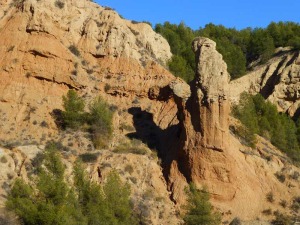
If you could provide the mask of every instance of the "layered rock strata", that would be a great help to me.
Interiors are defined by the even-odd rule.
[[[3,143],[17,141],[23,143],[44,141],[52,138],[58,131],[51,114],[53,110],[62,108],[62,96],[70,89],[76,89],[88,102],[98,95],[101,95],[111,103],[126,108],[138,106],[144,109],[148,108],[154,113],[159,110],[162,114],[154,117],[167,127],[170,121],[164,119],[165,115],[162,109],[166,103],[153,104],[151,100],[144,102],[139,99],[148,99],[149,90],[154,87],[158,89],[167,85],[174,79],[173,75],[164,68],[165,62],[171,58],[170,48],[166,40],[152,30],[151,26],[145,23],[137,23],[123,19],[114,11],[107,7],[102,7],[90,1],[74,0],[63,1],[58,5],[59,1],[13,0],[1,0],[0,15],[0,112],[1,116],[0,125],[0,136]],[[132,104],[132,102],[143,102],[144,104]],[[176,106],[174,111],[171,116],[176,116]]]

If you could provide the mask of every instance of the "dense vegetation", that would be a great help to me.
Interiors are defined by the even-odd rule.
[[[203,28],[197,30],[193,30],[182,23],[178,25],[167,22],[163,24],[157,24],[155,27],[156,32],[160,33],[165,37],[171,46],[171,50],[174,55],[168,65],[171,72],[187,81],[193,80],[195,68],[195,62],[194,55],[191,49],[191,43],[194,38],[198,36],[202,36],[207,37],[213,40],[217,43],[217,50],[222,54],[224,59],[228,66],[228,70],[232,79],[240,77],[245,74],[247,66],[252,62],[258,60],[262,63],[266,62],[274,53],[275,48],[290,46],[296,49],[300,49],[300,26],[298,23],[288,22],[271,23],[267,28],[254,28],[256,29],[248,28],[241,30],[239,30],[232,28],[227,28],[221,25],[208,24]]]
[[[188,194],[188,201],[186,206],[187,212],[185,216],[184,215],[184,220],[186,225],[217,225],[221,223],[221,216],[217,213],[213,212],[213,208],[209,201],[209,194],[205,189],[201,190],[197,189],[195,185],[196,184],[191,183],[187,192]]]
[[[89,179],[81,163],[77,161],[74,171],[74,181],[72,185],[67,184],[65,180],[65,166],[62,162],[58,151],[55,145],[48,145],[45,151],[43,164],[39,166],[36,178],[31,178],[29,184],[21,179],[16,180],[9,195],[6,205],[8,209],[13,210],[20,218],[24,225],[44,225],[48,224],[65,225],[98,225],[137,224],[129,201],[130,187],[126,184],[122,183],[117,173],[113,171],[109,174],[105,183],[101,186]]]
[[[85,104],[83,99],[73,90],[69,90],[66,96],[63,96],[63,106],[65,110],[62,112],[63,126],[64,128],[79,129],[86,129],[91,132],[93,142],[96,148],[105,147],[108,141],[111,137],[113,129],[112,126],[113,112],[108,105],[103,99],[99,97],[93,101],[89,108],[89,112],[84,112]]]
[[[233,115],[241,121],[244,126],[239,128],[238,132],[243,138],[251,146],[255,145],[255,134],[258,134],[270,140],[273,145],[277,147],[284,152],[294,161],[300,163],[300,129],[299,122],[296,123],[289,117],[286,114],[278,113],[276,106],[265,100],[262,96],[258,94],[254,96],[244,93],[241,94],[239,105],[233,107]]]

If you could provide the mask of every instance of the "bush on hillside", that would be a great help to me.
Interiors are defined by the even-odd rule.
[[[64,174],[65,168],[55,147],[51,146],[46,149],[45,158],[43,167],[39,168],[39,171],[36,183],[33,187],[25,182],[21,179],[16,180],[10,193],[6,204],[7,208],[14,211],[26,225],[42,224],[78,224],[78,222],[85,224],[80,208],[78,208],[74,200],[75,196],[74,194],[64,181]]]
[[[292,219],[290,216],[282,214],[282,213],[277,212],[273,213],[275,214],[275,219],[272,220],[271,224],[274,225],[289,225],[293,224]]]
[[[65,5],[65,3],[59,0],[56,0],[55,2],[55,6],[59,8],[59,9],[63,9]]]
[[[49,145],[45,152],[45,157],[43,165],[39,168],[39,172],[36,179],[31,178],[30,185],[20,178],[16,180],[9,195],[5,206],[10,210],[16,213],[24,225],[46,225],[50,224],[63,225],[86,225],[109,224],[113,225],[122,224],[137,224],[129,201],[130,189],[128,184],[123,184],[120,179],[117,173],[113,171],[109,174],[105,183],[102,187],[89,179],[81,163],[77,162],[74,169],[74,184],[68,185],[65,180],[65,166],[62,162],[61,157],[55,145]]]
[[[63,95],[63,105],[65,110],[62,113],[63,123],[65,128],[78,129],[82,127],[87,128],[90,132],[92,136],[92,140],[96,148],[101,148],[106,147],[108,142],[111,138],[113,130],[113,126],[112,122],[113,116],[113,111],[109,105],[101,98],[99,97],[93,101],[89,108],[89,113],[84,111],[85,106],[84,101],[81,97],[80,98],[74,90],[70,90],[65,97]]]
[[[213,213],[213,208],[209,201],[209,194],[205,189],[201,190],[197,189],[195,185],[196,184],[191,183],[187,192],[188,194],[188,199],[186,207],[187,212],[186,213],[183,219],[186,225],[216,225],[221,223],[221,218],[219,214],[214,212]]]
[[[101,187],[97,184],[89,179],[87,174],[84,169],[83,165],[78,161],[75,166],[74,171],[74,184],[76,193],[78,193],[78,201],[83,213],[87,219],[88,225],[93,224],[109,224],[116,225],[118,224],[131,225],[138,224],[134,216],[130,202],[130,188],[128,184],[123,184],[120,179],[119,175],[115,171],[111,171],[107,178],[106,182]]]
[[[113,114],[109,106],[102,98],[98,97],[91,105],[90,108],[89,119],[89,123],[91,127],[90,130],[91,130],[92,138],[95,147],[98,148],[106,147],[108,142],[110,139],[112,135],[113,129],[112,118],[113,120]]]
[[[240,99],[239,104],[233,107],[232,111],[234,116],[241,121],[244,126],[245,131],[244,133],[250,137],[249,140],[255,140],[255,134],[258,134],[271,141],[272,144],[277,147],[284,152],[295,162],[300,162],[300,158],[299,137],[297,140],[297,136],[299,133],[299,126],[297,127],[295,123],[291,118],[284,114],[278,113],[276,106],[265,100],[262,96],[258,94],[254,96],[246,93],[242,93]]]
[[[75,45],[71,45],[70,44],[69,49],[75,56],[79,57],[80,56],[80,52],[76,46]]]
[[[74,128],[79,128],[81,124],[82,125],[84,118],[84,110],[85,104],[82,98],[78,96],[77,92],[73,90],[69,90],[66,96],[63,96],[63,103],[64,111],[62,112],[62,116],[64,123],[65,127]]]

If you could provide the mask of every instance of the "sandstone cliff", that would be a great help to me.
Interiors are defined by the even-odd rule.
[[[61,108],[61,97],[70,88],[77,89],[86,97],[87,101],[97,95],[104,94],[104,98],[115,97],[109,101],[117,99],[117,104],[126,106],[136,98],[148,97],[149,89],[154,87],[158,90],[175,78],[162,66],[171,57],[170,48],[166,40],[154,32],[148,24],[131,22],[123,19],[115,12],[108,8],[104,8],[89,1],[65,1],[63,6],[58,6],[56,1],[37,1],[33,0],[19,1],[15,0],[9,1],[2,1],[0,12],[0,32],[1,36],[0,45],[0,73],[1,77],[0,86],[0,108],[2,116],[0,136],[3,142],[16,140],[21,141],[38,141],[56,133],[56,127],[50,114],[53,109]],[[159,110],[163,105],[153,105],[153,110]],[[146,103],[144,107],[148,107],[150,103]],[[41,132],[40,124],[44,125]]]
[[[176,224],[181,221],[176,215],[174,204],[170,199],[166,184],[162,177],[162,173],[158,163],[150,157],[141,157],[128,155],[124,158],[117,154],[110,160],[111,151],[129,132],[122,127],[130,127],[132,133],[135,133],[134,123],[138,114],[152,113],[151,124],[155,121],[157,125],[165,128],[177,122],[176,114],[177,109],[173,99],[162,100],[164,93],[161,89],[175,79],[173,75],[165,69],[166,62],[171,56],[170,48],[166,40],[154,32],[148,24],[132,22],[121,18],[116,12],[107,7],[102,7],[90,1],[70,0],[57,4],[61,1],[11,0],[0,0],[0,77],[0,111],[1,117],[0,128],[0,155],[6,163],[1,163],[0,191],[2,195],[0,202],[2,206],[8,190],[14,179],[18,176],[26,177],[32,166],[32,158],[43,149],[43,144],[50,140],[55,140],[62,143],[70,149],[63,155],[67,158],[65,162],[70,172],[73,158],[86,151],[94,150],[90,141],[85,138],[86,134],[78,132],[70,136],[69,132],[59,132],[53,116],[57,109],[62,109],[62,97],[70,89],[75,89],[88,102],[100,95],[117,108],[114,119],[115,132],[110,151],[103,154],[95,164],[95,168],[102,163],[112,163],[107,169],[117,168],[120,173],[124,173],[124,168],[127,164],[120,165],[124,160],[136,170],[132,175],[124,175],[122,179],[129,181],[133,187],[133,196],[137,207],[141,204],[141,214],[148,224],[162,224],[167,223]],[[154,193],[144,199],[143,196],[150,192]],[[93,174],[93,168],[89,171]],[[156,202],[157,197],[161,200]]]
[[[185,199],[184,187],[192,180],[199,186],[207,186],[215,207],[224,214],[224,220],[230,220],[237,216],[244,220],[252,220],[256,218],[271,219],[261,214],[262,210],[268,209],[288,211],[288,209],[280,209],[279,202],[283,199],[289,201],[300,190],[299,181],[288,178],[282,183],[276,178],[275,173],[283,173],[288,177],[297,171],[278,150],[265,140],[260,139],[256,150],[243,146],[235,136],[229,132],[229,124],[236,124],[229,116],[231,99],[235,100],[243,90],[267,93],[269,99],[285,99],[283,109],[295,112],[297,107],[299,54],[282,54],[272,60],[270,65],[260,67],[254,71],[255,76],[247,76],[229,83],[229,76],[226,65],[215,48],[216,44],[209,39],[199,38],[192,43],[197,63],[196,77],[190,86],[180,79],[173,76],[164,66],[171,56],[169,45],[160,35],[156,34],[148,24],[136,23],[123,19],[115,12],[107,7],[102,7],[89,1],[73,0],[64,1],[63,5],[54,0],[47,1],[24,0],[0,0],[0,112],[1,116],[0,127],[1,146],[0,157],[5,156],[7,161],[0,164],[1,202],[5,200],[6,192],[16,176],[26,176],[32,165],[31,159],[42,150],[46,141],[53,139],[69,147],[69,151],[63,152],[69,172],[76,156],[87,151],[99,154],[98,161],[88,166],[92,179],[97,179],[95,172],[99,165],[105,173],[115,167],[133,187],[133,196],[137,207],[145,208],[145,201],[152,207],[142,212],[148,224],[177,224],[181,222],[177,213]],[[94,150],[85,133],[79,132],[59,131],[55,123],[53,113],[62,107],[62,96],[70,89],[75,89],[88,102],[99,94],[117,109],[114,118],[114,137],[107,150]],[[128,137],[142,140],[144,148],[151,148],[145,156],[115,154],[111,151],[120,143],[130,141]],[[265,200],[266,194],[270,191],[274,193],[276,201],[273,205]],[[153,155],[153,149],[156,149],[161,160],[162,169]],[[135,169],[131,174],[125,171],[126,164]],[[275,84],[274,90],[266,88]],[[278,74],[282,79],[275,78]]]

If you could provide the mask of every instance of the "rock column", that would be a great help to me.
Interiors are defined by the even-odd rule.
[[[229,82],[230,78],[226,64],[223,60],[221,54],[216,51],[216,43],[207,38],[198,37],[194,40],[192,47],[195,53],[197,65],[195,78],[191,85],[191,96],[187,99],[175,97],[178,107],[178,118],[180,122],[180,130],[179,145],[174,151],[176,160],[173,160],[170,167],[169,186],[173,190],[175,201],[181,202],[185,200],[181,199],[182,183],[184,179],[188,182],[194,182],[199,186],[206,185],[212,193],[221,198],[231,198],[233,194],[231,186],[232,167],[233,163],[227,153],[229,145],[229,118],[230,104],[228,98]],[[182,174],[182,176],[177,175]]]

